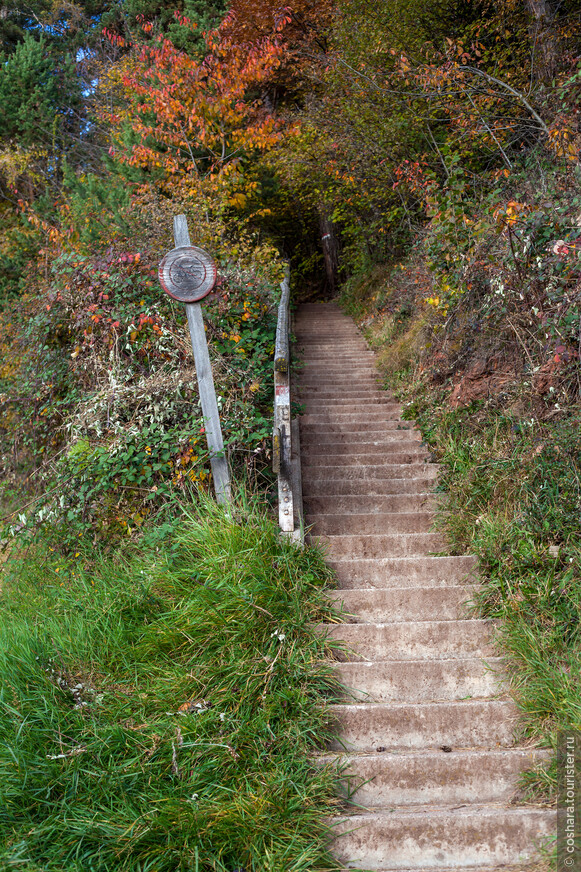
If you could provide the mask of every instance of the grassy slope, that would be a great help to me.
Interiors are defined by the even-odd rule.
[[[1,692],[0,802],[1,866],[30,870],[247,870],[303,870],[336,868],[326,849],[324,818],[336,807],[335,772],[313,768],[311,753],[327,736],[325,703],[338,693],[329,666],[320,664],[327,646],[312,627],[328,613],[323,591],[330,574],[316,549],[300,550],[279,537],[276,527],[259,509],[241,500],[231,518],[210,499],[201,498],[195,516],[186,514],[178,532],[165,544],[121,558],[76,554],[66,562],[54,552],[38,549],[4,574],[0,652]]]

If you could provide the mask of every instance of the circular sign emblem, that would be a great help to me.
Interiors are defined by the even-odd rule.
[[[174,249],[167,254],[160,263],[158,273],[160,282],[165,291],[173,298],[181,302],[188,303],[197,302],[210,293],[216,283],[216,266],[210,255],[203,250],[195,246],[183,246]]]

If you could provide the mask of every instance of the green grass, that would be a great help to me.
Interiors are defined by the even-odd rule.
[[[312,753],[328,739],[327,703],[336,700],[341,692],[324,657],[330,646],[313,627],[329,613],[323,590],[333,581],[320,553],[311,547],[302,550],[280,538],[275,524],[247,499],[238,500],[233,517],[202,495],[195,514],[186,514],[170,541],[115,557],[79,553],[66,559],[39,545],[5,571],[1,597],[0,662],[0,719],[3,741],[0,747],[0,868],[24,870],[134,870],[140,872],[187,870],[300,872],[337,869],[327,850],[328,832],[324,820],[337,809],[336,770],[315,766]]]

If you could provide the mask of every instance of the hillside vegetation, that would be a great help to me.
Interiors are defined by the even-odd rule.
[[[0,15],[2,124],[0,135],[0,424],[4,626],[2,711],[9,739],[0,779],[4,863],[30,870],[91,868],[160,869],[161,844],[172,844],[171,869],[330,869],[320,823],[334,805],[331,776],[311,774],[308,755],[326,734],[315,704],[334,692],[316,664],[321,649],[304,622],[323,608],[318,593],[330,580],[318,553],[286,550],[265,514],[274,498],[269,464],[272,409],[271,369],[279,283],[289,258],[294,300],[338,294],[379,351],[387,385],[399,392],[443,467],[441,485],[450,495],[440,519],[456,552],[476,551],[485,578],[478,606],[483,614],[500,617],[501,644],[509,653],[525,731],[552,743],[560,726],[579,726],[580,495],[579,412],[581,333],[580,4],[575,0],[389,0],[381,5],[367,0],[216,0],[40,1],[31,8],[7,0]],[[204,430],[183,309],[161,293],[156,264],[172,246],[172,216],[186,213],[193,242],[209,250],[219,263],[219,284],[203,309],[232,472],[262,506],[241,502],[232,518],[214,510]],[[281,818],[276,845],[241,823],[250,807],[269,817],[265,783],[286,791],[282,815],[302,809],[296,830]],[[248,738],[224,741],[212,783],[203,758],[184,775],[178,742],[216,741],[225,730],[214,714],[230,715],[241,706],[228,730]],[[222,681],[224,697],[192,725],[188,740],[175,711]],[[218,626],[241,632],[231,646],[218,650],[204,611],[211,608]],[[197,853],[171,840],[184,824],[200,834]],[[167,805],[177,783],[204,802],[176,807]],[[530,777],[530,788],[551,797],[552,769]],[[142,807],[144,784],[159,805],[154,824]],[[201,536],[218,544],[212,569],[204,564]],[[245,548],[261,564],[255,580],[243,573]],[[242,543],[245,524],[249,532],[233,570],[226,543]],[[201,683],[188,659],[195,650],[209,677]],[[245,688],[228,671],[242,657]],[[249,776],[234,762],[244,744]],[[257,774],[263,766],[274,775],[263,783]],[[193,648],[179,648],[175,632]]]

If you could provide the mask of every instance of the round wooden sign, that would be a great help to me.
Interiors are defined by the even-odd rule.
[[[174,249],[167,254],[160,263],[158,272],[160,283],[168,295],[181,302],[188,303],[197,302],[209,294],[215,285],[217,273],[215,263],[208,253],[195,246],[182,246]]]

